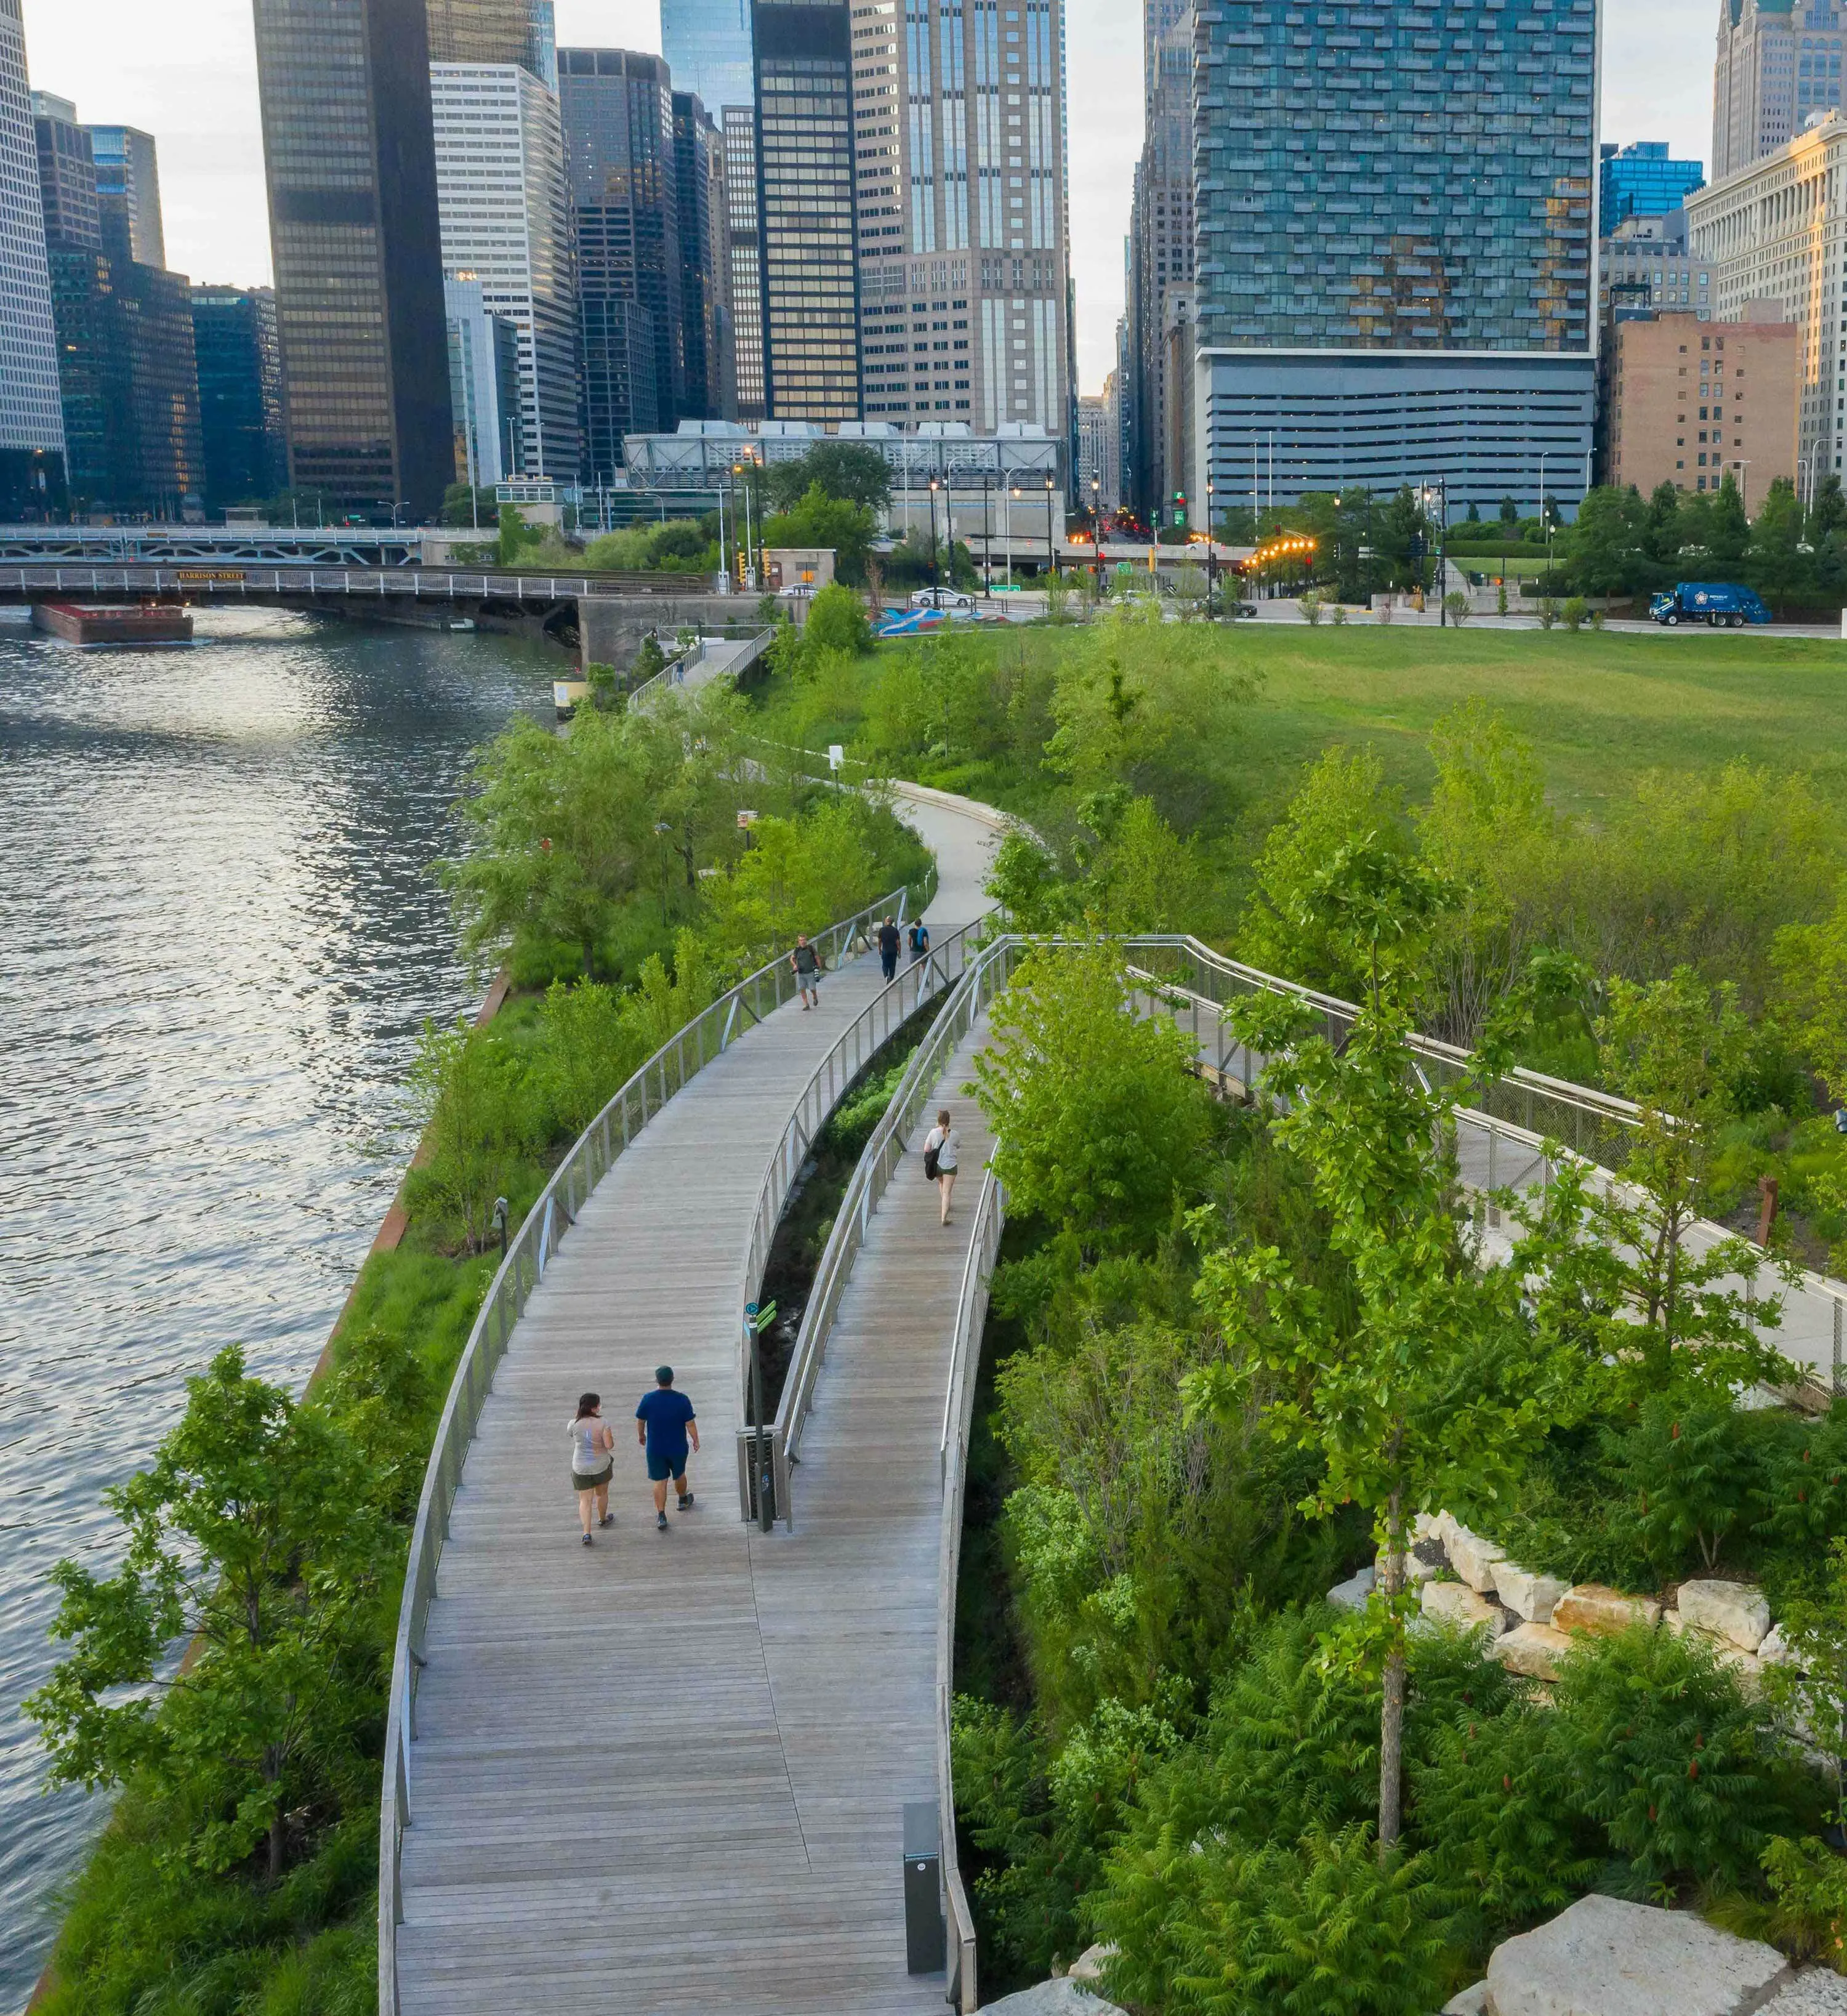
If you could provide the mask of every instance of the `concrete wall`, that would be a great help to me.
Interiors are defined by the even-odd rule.
[[[686,628],[714,634],[729,625],[760,627],[756,595],[588,599],[579,603],[581,657],[583,665],[603,664],[625,671],[639,653],[643,637],[651,632]]]

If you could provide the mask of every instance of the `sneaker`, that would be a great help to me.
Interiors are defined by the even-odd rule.
[[[592,1535],[586,1532],[582,1536],[582,1545],[587,1547],[593,1544]]]
[[[607,1528],[615,1525],[615,1515],[612,1513],[607,1513],[602,1516],[599,1524],[601,1528]]]
[[[694,1494],[689,1492],[679,1496],[678,1499],[678,1508],[683,1512],[693,1506],[694,1502]]]
[[[657,1525],[658,1531],[666,1532],[668,1528],[668,1522],[665,1512],[662,1511],[657,1514]]]

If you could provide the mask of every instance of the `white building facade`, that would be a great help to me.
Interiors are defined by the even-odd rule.
[[[0,497],[30,502],[27,493],[38,485],[34,458],[58,458],[55,480],[61,485],[65,442],[40,178],[20,0],[0,0],[0,328],[5,331],[5,362],[0,371]]]
[[[1839,109],[1842,100],[1844,53],[1847,53],[1847,17],[1838,0],[1721,0],[1716,65],[1712,178],[1716,182],[1775,151],[1805,129],[1810,118]]]
[[[531,479],[575,483],[582,461],[578,393],[577,295],[568,190],[559,99],[549,88],[523,66],[437,63],[430,67],[442,255],[445,272],[468,272],[479,282],[486,314],[513,323],[519,351],[520,473]]]
[[[1798,481],[1808,498],[1825,474],[1846,474],[1847,438],[1847,119],[1837,113],[1783,147],[1689,197],[1687,207],[1692,254],[1712,270],[1715,318],[1720,322],[1766,316],[1770,302],[1803,333],[1798,430]]]

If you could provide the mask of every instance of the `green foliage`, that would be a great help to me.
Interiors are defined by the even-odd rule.
[[[723,562],[718,549],[718,522],[715,513],[702,520],[674,520],[638,524],[592,540],[581,557],[581,565],[589,571],[615,572],[716,572]]]
[[[812,488],[818,488],[826,496],[877,513],[888,506],[891,491],[890,467],[878,448],[850,441],[829,440],[818,443],[799,459],[772,464],[766,474],[769,502],[772,509],[786,513],[797,508]]]
[[[829,495],[819,482],[812,482],[805,492],[787,509],[770,517],[762,527],[761,544],[768,548],[831,549],[836,555],[836,572],[842,582],[863,586],[866,563],[877,525],[874,512],[868,506]]]
[[[1449,593],[1444,597],[1443,609],[1449,623],[1458,629],[1464,625],[1472,613],[1472,605],[1469,596],[1464,591],[1456,590]]]
[[[1744,1517],[1759,1489],[1760,1477],[1754,1453],[1729,1407],[1655,1393],[1643,1402],[1619,1444],[1622,1474],[1651,1558],[1667,1576],[1697,1547],[1701,1566],[1708,1575],[1716,1569],[1726,1538]]]
[[[1766,1843],[1762,1863],[1776,1903],[1776,1930],[1780,1942],[1795,1949],[1799,1956],[1847,1974],[1847,1863],[1821,1840],[1812,1837],[1795,1840],[1777,1838]]]
[[[524,1064],[491,1028],[473,1028],[464,1018],[447,1029],[427,1021],[412,1070],[412,1088],[423,1129],[425,1155],[407,1180],[407,1193],[416,1207],[430,1213],[464,1254],[481,1251],[493,1233],[495,1200],[509,1188],[510,1175],[521,1158],[541,1146],[534,1113],[525,1094]]]
[[[808,651],[831,650],[857,656],[872,649],[872,629],[862,596],[837,581],[821,589],[813,599],[804,629],[804,642]]]
[[[1837,1826],[1847,1820],[1847,1536],[1837,1528],[1814,1579],[1807,1588],[1784,1594],[1779,1624],[1792,1654],[1788,1662],[1768,1669],[1766,1685],[1770,1698],[1790,1725],[1802,1733],[1830,1760],[1832,1819]],[[1841,1946],[1836,1940],[1833,1964],[1840,1967]]]

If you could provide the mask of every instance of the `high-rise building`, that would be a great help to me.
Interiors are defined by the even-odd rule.
[[[519,332],[513,321],[491,311],[479,276],[463,270],[445,279],[450,352],[451,404],[456,427],[456,465],[462,480],[478,491],[524,475]]]
[[[730,108],[748,108],[754,104],[751,0],[661,0],[661,14],[663,55],[677,86],[698,96],[718,119]]]
[[[1076,498],[1080,506],[1104,513],[1111,507],[1104,493],[1107,460],[1107,440],[1109,419],[1107,388],[1104,394],[1079,397],[1078,412],[1077,451],[1075,473]]]
[[[65,442],[38,153],[20,0],[0,0],[0,325],[5,331],[5,368],[0,370],[0,522],[44,517],[63,509]]]
[[[581,338],[585,481],[607,484],[622,467],[625,435],[672,429],[681,414],[686,383],[679,190],[671,83],[665,62],[657,56],[620,50],[567,49],[560,52],[560,88],[568,184],[575,226]]]
[[[1228,504],[1250,491],[1254,459],[1274,498],[1445,480],[1450,509],[1496,506],[1506,495],[1536,509],[1541,486],[1568,508],[1588,483],[1595,389],[1593,272],[1599,0],[1513,0],[1492,12],[1414,1],[1355,26],[1352,8],[1336,0],[1305,0],[1286,16],[1258,0],[1219,0],[1200,12],[1196,49],[1197,412],[1218,501]]]
[[[859,50],[853,38],[849,0],[752,0],[758,135],[758,200],[766,405],[771,418],[822,421],[858,419],[862,413],[855,193],[855,71]],[[883,83],[863,88],[866,142],[893,134],[897,105],[876,114],[873,102],[889,88]],[[897,34],[895,0],[891,14],[867,7],[881,38]],[[930,23],[922,16],[916,32],[927,36]],[[949,288],[949,268],[945,265],[942,293]]]
[[[430,71],[442,250],[445,271],[471,271],[479,280],[488,313],[511,322],[519,334],[522,474],[531,479],[575,483],[582,460],[578,369],[579,334],[571,211],[559,99],[524,65],[435,63]]]
[[[1686,196],[1704,185],[1704,166],[1699,162],[1672,160],[1666,142],[1637,141],[1624,148],[1605,142],[1600,149],[1599,218],[1600,231],[1608,236],[1628,218],[1663,217],[1683,208]]]
[[[1121,381],[1118,371],[1112,370],[1106,376],[1100,401],[1104,409],[1101,455],[1101,502],[1106,517],[1114,515],[1122,506],[1121,428]]]
[[[286,447],[283,430],[280,359],[272,290],[196,284],[190,293],[198,385],[203,471],[203,502],[208,513],[270,499],[286,484]]]
[[[153,135],[128,126],[92,124],[88,129],[92,142],[104,249],[113,260],[164,268],[166,261],[156,142]]]
[[[1689,246],[1685,211],[1675,211],[1662,218],[1632,217],[1600,242],[1599,265],[1599,315],[1690,310],[1705,320],[1712,315],[1713,268],[1708,261],[1694,257]]]
[[[1650,494],[1664,481],[1694,493],[1717,491],[1730,472],[1754,509],[1775,480],[1796,480],[1806,473],[1798,462],[1798,419],[1802,382],[1800,329],[1791,323],[1770,321],[1704,322],[1688,312],[1637,316],[1615,324],[1610,333],[1609,441],[1604,481]]]
[[[1718,182],[1782,146],[1806,128],[1813,117],[1835,110],[1842,104],[1842,63],[1847,48],[1847,20],[1838,0],[1720,0],[1715,77],[1712,178]]]
[[[756,125],[754,112],[747,106],[727,106],[723,113],[727,257],[729,264],[733,367],[738,418],[753,420],[765,416],[765,389],[762,343],[761,251],[757,196]]]
[[[433,519],[455,473],[425,0],[254,0],[257,51],[291,480],[350,510]]]
[[[672,93],[685,368],[684,413],[687,417],[727,418],[736,416],[736,395],[729,312],[724,139],[697,94],[676,90]]]
[[[1172,521],[1174,491],[1186,486],[1178,471],[1169,470],[1169,431],[1164,421],[1169,398],[1168,290],[1190,289],[1194,274],[1193,73],[1194,28],[1192,9],[1168,0],[1149,0],[1147,14],[1163,25],[1144,38],[1153,68],[1147,81],[1145,145],[1136,171],[1132,214],[1127,309],[1132,348],[1136,457],[1129,474],[1129,492],[1136,510],[1150,527]]]
[[[96,168],[91,131],[79,121],[74,104],[52,93],[34,90],[31,97],[45,233],[47,243],[100,249],[102,240]]]
[[[556,49],[553,0],[427,0],[430,59],[432,63],[520,66],[555,91],[557,82]]]
[[[896,419],[963,420],[983,433],[1010,423],[1038,425],[1062,441],[1072,434],[1063,0],[1024,0],[1019,8],[952,6],[920,11],[863,5],[853,12],[852,45],[866,413]]]

